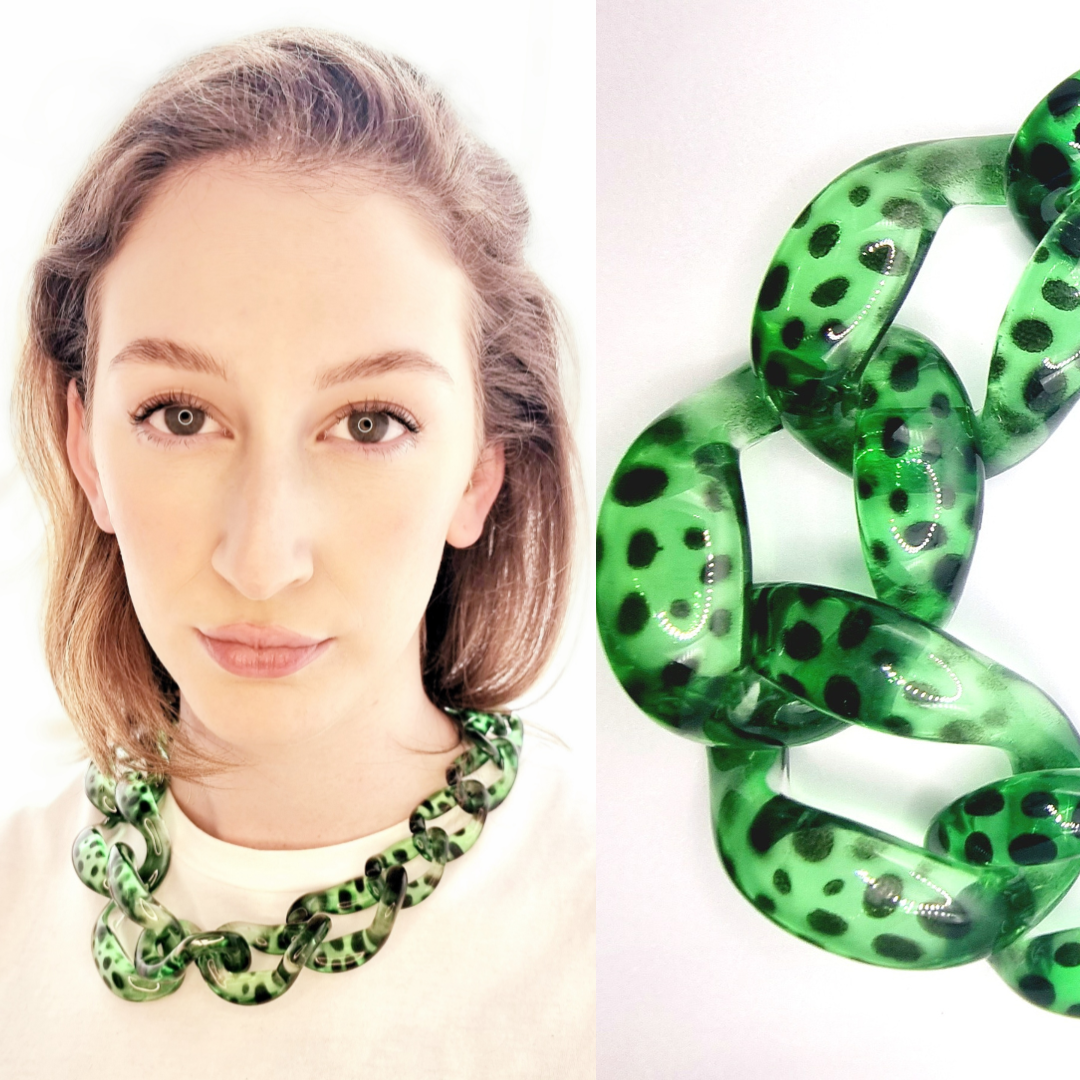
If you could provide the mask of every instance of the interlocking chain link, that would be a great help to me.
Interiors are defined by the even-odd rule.
[[[634,442],[616,470],[599,516],[597,593],[599,629],[614,673],[635,702],[661,725],[709,746],[713,822],[718,850],[733,884],[768,918],[804,940],[847,957],[893,967],[936,968],[987,957],[1009,985],[1038,1006],[1080,1016],[1080,928],[1039,936],[1034,929],[1080,876],[1080,738],[1060,709],[1035,686],[941,630],[962,592],[982,517],[983,480],[1023,459],[1045,441],[1080,393],[1080,203],[1079,72],[1042,100],[1016,135],[948,140],[898,147],[864,160],[831,183],[799,215],[769,264],[753,318],[750,362],[663,415]],[[827,737],[851,723],[904,738],[999,747],[1008,755],[1014,774],[967,794],[937,813],[921,846],[786,797],[770,788],[770,775],[786,747]],[[876,599],[805,583],[752,584],[749,536],[738,454],[781,426],[853,479],[861,544]],[[979,416],[947,358],[923,335],[893,322],[945,214],[956,204],[1005,205],[1037,245],[1006,310],[989,365],[986,404]]]
[[[95,924],[92,950],[99,973],[112,992],[129,1001],[152,1000],[175,992],[193,962],[213,991],[229,1002],[247,1005],[264,1003],[285,993],[303,967],[324,973],[350,971],[371,959],[387,941],[399,910],[422,902],[438,885],[445,866],[468,851],[478,839],[488,813],[503,801],[515,782],[523,736],[521,721],[515,716],[464,710],[446,710],[461,721],[468,746],[447,771],[447,786],[423,801],[409,817],[410,836],[370,858],[358,877],[300,897],[291,905],[281,925],[232,922],[208,932],[174,915],[152,896],[167,874],[170,857],[169,839],[157,807],[166,785],[159,779],[130,771],[116,783],[90,764],[85,783],[87,796],[106,818],[82,831],[74,842],[71,859],[83,884],[110,899]],[[351,934],[331,936],[332,916],[349,914],[375,907],[371,924]],[[121,840],[110,844],[106,834],[125,823],[135,828],[146,843],[146,854],[138,868],[132,848]],[[126,951],[117,933],[117,918],[126,918],[141,928],[133,956]],[[251,971],[252,949],[281,959],[274,969]]]

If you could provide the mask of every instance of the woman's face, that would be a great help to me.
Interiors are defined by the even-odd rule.
[[[481,452],[473,370],[469,283],[435,232],[404,200],[341,177],[304,180],[226,161],[210,161],[168,180],[146,208],[100,280],[96,366],[88,431],[74,384],[69,387],[69,456],[101,528],[116,533],[134,607],[150,644],[180,686],[186,714],[231,745],[279,744],[317,734],[406,685],[419,686],[419,628],[445,546],[473,544],[502,481],[502,454],[494,447]],[[224,641],[248,635],[249,645]]]

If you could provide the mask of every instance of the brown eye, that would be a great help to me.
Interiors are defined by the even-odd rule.
[[[389,426],[390,417],[387,413],[370,411],[360,412],[353,411],[348,418],[348,425],[349,433],[357,442],[376,443],[382,440]]]
[[[176,435],[185,435],[197,433],[202,427],[206,418],[206,413],[202,410],[186,405],[176,405],[167,407],[162,412],[169,431]]]

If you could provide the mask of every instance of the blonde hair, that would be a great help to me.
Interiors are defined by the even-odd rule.
[[[73,377],[88,410],[93,402],[95,285],[147,201],[170,172],[211,156],[231,155],[278,168],[307,171],[336,167],[356,169],[419,206],[439,231],[475,289],[477,384],[485,439],[503,444],[507,475],[478,543],[464,550],[447,547],[422,628],[424,686],[436,705],[498,709],[534,683],[555,648],[568,600],[574,535],[575,457],[559,378],[567,348],[556,303],[523,259],[528,210],[521,185],[503,159],[468,133],[434,86],[410,65],[342,35],[302,30],[259,34],[200,54],[174,69],[148,91],[89,163],[61,209],[31,277],[28,335],[14,384],[13,420],[20,457],[48,512],[49,563],[44,622],[45,655],[60,698],[98,766],[111,770],[118,748],[153,773],[195,775],[207,768],[176,725],[178,690],[144,636],[132,606],[116,537],[99,529],[66,459],[67,385]]]

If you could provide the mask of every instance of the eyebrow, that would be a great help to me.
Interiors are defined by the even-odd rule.
[[[416,371],[432,375],[452,385],[454,381],[449,371],[425,353],[418,350],[393,350],[357,358],[342,365],[322,371],[315,377],[315,389],[322,390],[344,383],[393,371]],[[165,339],[141,338],[127,343],[111,359],[109,367],[132,363],[162,364],[173,368],[207,374],[228,381],[227,371],[221,363],[205,351]]]

